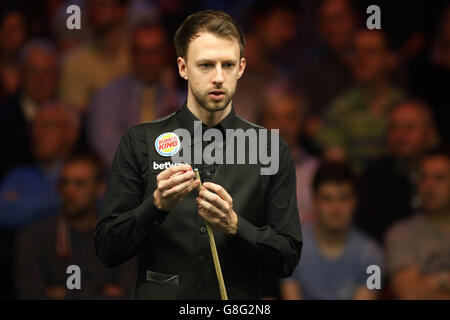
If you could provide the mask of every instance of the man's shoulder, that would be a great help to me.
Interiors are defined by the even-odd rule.
[[[63,67],[77,67],[82,65],[88,61],[90,62],[93,59],[94,55],[92,50],[88,43],[82,43],[81,45],[74,49],[68,52],[63,56],[62,63]]]
[[[125,75],[119,77],[108,84],[102,88],[98,91],[99,95],[104,94],[113,94],[117,92],[133,90],[135,87],[135,83],[130,75]]]
[[[255,123],[249,121],[243,118],[238,115],[236,115],[236,128],[240,128],[245,130],[248,129],[252,128],[255,129],[265,129],[264,127]]]
[[[358,244],[359,250],[364,251],[381,251],[381,249],[375,239],[365,232],[357,227],[353,226],[350,229],[350,236],[355,244]]]
[[[9,182],[15,181],[16,182],[22,182],[28,185],[33,181],[38,180],[40,181],[41,176],[42,176],[39,172],[39,168],[35,165],[29,165],[21,164],[17,166],[12,168],[4,177],[2,182],[4,183]]]
[[[128,136],[133,139],[137,139],[146,141],[147,133],[150,132],[162,132],[165,128],[167,131],[172,130],[169,124],[174,118],[176,111],[161,118],[156,119],[152,121],[146,122],[141,123],[132,127],[125,132],[124,136]]]
[[[280,149],[278,150],[283,151],[289,150],[290,153],[290,151],[288,146],[284,139],[283,139],[279,133],[276,133],[272,130],[270,130],[262,126],[247,120],[237,115],[236,116],[236,121],[235,128],[238,129],[242,129],[245,131],[249,129],[260,130],[266,130],[268,135],[270,133],[276,134],[274,135],[279,138],[278,139]],[[271,139],[268,139],[267,142],[270,146],[271,142]],[[259,134],[258,137],[260,137]]]
[[[423,218],[422,214],[418,213],[412,216],[395,222],[388,230],[386,234],[386,241],[389,242],[394,241],[397,239],[406,239],[413,238],[417,235],[417,231],[423,226]]]

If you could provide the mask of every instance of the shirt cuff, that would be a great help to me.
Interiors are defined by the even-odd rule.
[[[225,236],[229,241],[236,242],[243,241],[251,244],[255,246],[256,246],[257,237],[258,231],[257,227],[253,225],[241,216],[238,216],[238,228],[236,234],[232,235],[225,235]]]
[[[148,197],[138,209],[137,216],[136,221],[137,219],[137,224],[138,228],[145,231],[149,231],[160,225],[165,219],[168,213],[168,211],[158,209],[155,205],[153,201],[153,197]]]

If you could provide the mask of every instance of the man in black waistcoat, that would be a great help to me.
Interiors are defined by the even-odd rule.
[[[263,278],[285,277],[290,276],[299,261],[302,245],[302,238],[296,198],[296,181],[294,164],[287,144],[278,136],[237,116],[232,106],[232,99],[238,79],[242,76],[246,63],[244,56],[244,38],[242,32],[229,15],[219,11],[207,10],[190,15],[178,29],[174,39],[180,76],[188,81],[188,99],[181,108],[167,117],[133,127],[122,138],[115,156],[106,197],[95,232],[96,252],[105,265],[114,267],[137,255],[139,263],[134,299],[220,299],[219,289],[210,249],[205,221],[212,226],[229,299],[260,299]],[[195,179],[193,168],[198,168],[203,184],[202,190],[198,193],[199,180]]]

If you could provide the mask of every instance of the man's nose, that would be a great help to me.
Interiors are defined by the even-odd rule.
[[[223,72],[222,68],[220,64],[219,63],[215,69],[215,73],[213,79],[213,83],[216,84],[222,84],[224,81]]]

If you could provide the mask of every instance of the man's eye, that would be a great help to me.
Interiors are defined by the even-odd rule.
[[[228,63],[224,64],[225,69],[226,68],[230,68],[234,67],[234,64],[232,63]]]
[[[201,64],[200,67],[205,68],[209,68],[213,65],[209,63],[203,63],[205,64]]]

